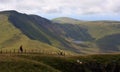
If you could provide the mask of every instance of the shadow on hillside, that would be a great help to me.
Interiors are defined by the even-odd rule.
[[[68,38],[71,38],[78,41],[91,41],[95,39],[89,34],[87,29],[83,27],[79,26],[81,25],[75,24],[62,24],[56,23],[58,24],[54,24],[55,26],[61,30],[61,32],[64,32],[62,33],[58,33],[60,34],[64,34],[62,35]]]
[[[98,46],[100,49],[100,51],[105,52],[112,52],[116,51],[114,52],[119,51],[119,47],[117,46],[120,46],[120,34],[116,34],[112,35],[106,36],[98,40],[96,41],[98,42],[96,42]]]
[[[23,33],[31,39],[36,40],[38,40],[46,43],[51,44],[51,43],[45,35],[44,36],[42,32],[40,32],[40,28],[38,28],[36,23],[34,23],[34,21],[29,15],[17,13],[13,13],[15,14],[11,14],[9,17],[9,20],[14,26],[22,31],[22,33]]]

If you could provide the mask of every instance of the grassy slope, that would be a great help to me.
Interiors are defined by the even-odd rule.
[[[0,35],[1,33],[0,38],[0,48],[9,49],[18,49],[20,45],[23,45],[23,47],[30,50],[33,49],[44,50],[49,49],[47,50],[53,51],[51,50],[55,51],[58,49],[47,44],[40,42],[36,40],[32,40],[30,39],[26,36],[18,29],[11,24],[8,20],[8,16],[6,15],[0,15]]]

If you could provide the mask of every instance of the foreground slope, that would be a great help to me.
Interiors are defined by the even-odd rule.
[[[113,54],[103,55],[96,55],[80,56],[72,56],[66,57],[68,56],[63,57],[65,56],[52,55],[48,55],[34,54],[25,54],[27,55],[21,54],[10,54],[12,55],[6,54],[1,54],[0,57],[0,71],[3,72],[81,72],[79,71],[84,72],[120,72],[120,56],[119,54],[115,54],[111,55]]]

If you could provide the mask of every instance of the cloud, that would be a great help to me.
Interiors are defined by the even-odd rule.
[[[16,10],[22,12],[33,14],[35,13],[36,14],[56,14],[69,15],[73,14],[84,15],[101,14],[101,15],[114,14],[120,14],[120,0],[0,0],[0,10]]]
[[[0,0],[0,3],[9,3],[11,1],[9,0]]]

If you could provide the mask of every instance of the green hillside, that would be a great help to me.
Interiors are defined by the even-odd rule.
[[[36,40],[32,40],[25,35],[17,28],[12,25],[11,22],[8,21],[8,15],[6,14],[0,14],[0,48],[5,49],[18,49],[20,45],[23,45],[25,49],[29,49],[29,50],[33,49],[44,50],[48,49],[49,50],[53,50],[53,51],[58,49],[42,42]]]

